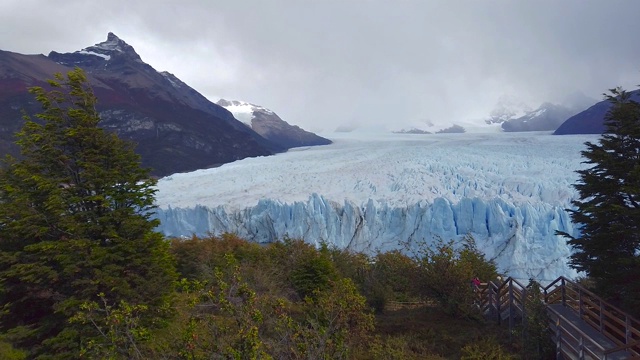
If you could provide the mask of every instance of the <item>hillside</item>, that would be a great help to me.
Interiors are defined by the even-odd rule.
[[[38,113],[39,109],[28,92],[30,86],[46,86],[45,80],[51,78],[55,72],[65,73],[77,65],[87,72],[96,95],[103,128],[114,131],[121,137],[135,142],[144,166],[151,167],[154,175],[159,176],[211,167],[248,157],[269,155],[287,149],[264,138],[234,118],[230,112],[213,103],[169,73],[157,71],[143,61],[131,46],[110,32],[106,41],[72,53],[61,54],[54,51],[46,57],[42,55],[25,55],[4,51],[0,51],[0,140],[0,152],[17,155],[17,150],[13,143],[13,134],[21,127],[23,110],[30,114]]]

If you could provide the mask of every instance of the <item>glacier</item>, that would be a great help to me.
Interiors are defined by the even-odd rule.
[[[580,231],[571,221],[568,211],[577,194],[571,185],[577,181],[576,170],[585,168],[580,153],[586,141],[597,142],[598,135],[553,136],[548,133],[505,133],[420,135],[408,134],[339,133],[324,135],[334,141],[332,145],[294,149],[274,156],[244,159],[215,168],[168,176],[158,181],[156,217],[160,220],[159,230],[170,237],[200,236],[230,232],[259,243],[275,241],[286,236],[317,244],[325,242],[339,247],[371,254],[396,249],[411,253],[437,239],[460,241],[467,233],[473,236],[479,249],[496,262],[501,273],[523,280],[534,279],[544,282],[563,276],[574,277],[578,275],[567,263],[571,250],[564,238],[554,235],[557,230],[578,236]]]

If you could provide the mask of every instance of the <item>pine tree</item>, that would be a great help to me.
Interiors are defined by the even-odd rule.
[[[154,232],[157,222],[151,219],[154,204],[155,182],[150,178],[148,170],[140,167],[140,157],[133,152],[133,145],[98,127],[100,121],[94,94],[83,71],[77,68],[66,75],[58,74],[49,83],[51,90],[36,87],[29,89],[43,109],[34,120],[25,115],[25,125],[17,135],[17,143],[21,150],[21,159],[7,157],[4,167],[0,171],[0,302],[2,309],[0,316],[0,330],[7,332],[17,347],[29,350],[32,358],[54,353],[60,358],[77,357],[77,350],[93,336],[92,330],[67,323],[83,302],[98,300],[100,292],[112,305],[124,300],[132,304],[144,304],[157,311],[172,291],[174,271],[167,243],[161,234]]]
[[[584,271],[595,283],[597,291],[610,300],[622,305],[638,314],[640,302],[640,104],[632,100],[630,94],[620,89],[613,89],[607,98],[613,104],[605,119],[606,129],[598,143],[586,142],[587,149],[581,152],[585,163],[593,166],[584,170],[578,171],[580,178],[578,183],[574,185],[581,198],[573,202],[575,210],[571,211],[572,220],[579,225],[581,234],[577,239],[565,234],[575,251],[571,258],[571,265],[579,271]]]

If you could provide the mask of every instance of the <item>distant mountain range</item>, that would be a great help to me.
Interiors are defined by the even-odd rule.
[[[554,133],[556,135],[581,134],[599,134],[603,133],[605,129],[604,124],[604,119],[606,114],[612,105],[607,99],[599,102],[585,110],[567,119]],[[640,101],[640,90],[633,91],[630,91],[632,100]]]
[[[581,93],[575,93],[568,96],[559,104],[555,104],[548,102],[544,103],[534,110],[530,108],[523,103],[508,97],[501,98],[495,108],[491,113],[489,119],[485,121],[487,124],[494,123],[500,123],[503,131],[508,132],[535,131],[551,131],[556,129],[571,116],[576,114],[597,101],[592,99]]]
[[[567,119],[581,110],[551,103],[544,103],[539,108],[524,115],[518,118],[508,120],[502,123],[501,127],[506,132],[537,131],[551,131],[556,129]]]
[[[423,130],[416,128],[411,128],[409,129],[402,129],[397,131],[393,131],[393,133],[402,134],[432,134],[431,132],[424,130]]]
[[[157,71],[142,60],[132,47],[110,32],[106,41],[72,53],[58,53],[53,51],[48,55],[24,55],[0,50],[0,153],[18,154],[17,147],[13,144],[15,132],[22,127],[22,110],[30,114],[37,113],[41,109],[27,90],[31,86],[47,86],[45,80],[51,78],[55,72],[65,73],[75,66],[84,69],[98,99],[98,110],[102,119],[101,126],[137,143],[136,151],[142,156],[143,165],[152,168],[153,175],[160,176],[210,167],[248,157],[271,155],[294,146],[313,145],[322,141],[307,144],[293,133],[274,135],[278,130],[272,127],[272,134],[268,139],[236,119],[231,112],[212,102],[170,73]]]
[[[457,133],[465,133],[466,131],[466,129],[459,125],[455,124],[450,127],[437,131],[436,130],[436,134]]]

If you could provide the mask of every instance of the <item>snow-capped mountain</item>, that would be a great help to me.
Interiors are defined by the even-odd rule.
[[[500,124],[506,121],[519,118],[532,111],[532,109],[527,104],[513,96],[506,95],[502,95],[490,113],[489,118],[484,121],[488,124]]]
[[[503,131],[509,132],[532,131],[552,131],[557,129],[567,119],[596,102],[579,91],[566,96],[558,105],[557,103],[545,102],[536,109],[532,109],[522,102],[517,100],[513,97],[504,96],[500,98],[497,105],[491,113],[489,119],[485,121],[488,124],[500,124]]]
[[[143,62],[139,55],[135,52],[134,48],[119,38],[114,34],[109,32],[106,41],[94,45],[75,52],[72,54],[81,55],[88,55],[85,57],[75,58],[81,60],[77,63],[83,63],[96,61],[97,63],[108,66],[112,56],[119,56],[123,55],[140,63],[144,63]],[[54,52],[54,54],[60,54]]]
[[[304,130],[300,127],[291,125],[282,119],[274,112],[261,106],[245,102],[221,99],[216,104],[225,108],[233,114],[235,118],[245,124],[263,137],[287,149],[295,147],[307,146],[324,145],[330,144],[331,141],[315,134]]]
[[[143,165],[152,168],[153,174],[159,176],[205,168],[253,156],[266,156],[286,149],[261,136],[234,118],[230,112],[210,101],[169,72],[159,72],[143,61],[133,48],[113,33],[109,33],[105,41],[78,51],[63,54],[53,51],[46,57],[42,55],[24,55],[0,50],[0,154],[18,154],[13,135],[22,126],[22,108],[33,114],[42,110],[27,91],[30,86],[48,86],[45,81],[58,72],[65,73],[76,66],[84,69],[97,97],[102,127],[117,133],[120,137],[134,141],[137,145],[136,150],[141,156]]]
[[[213,169],[169,176],[159,181],[157,199],[161,231],[170,236],[205,235],[209,233],[233,232],[258,242],[274,241],[285,236],[304,239],[312,243],[327,242],[343,248],[373,253],[379,250],[404,249],[407,243],[413,250],[422,242],[430,243],[434,238],[459,239],[468,233],[474,236],[480,249],[497,262],[501,271],[525,281],[529,279],[549,280],[561,275],[576,276],[567,263],[571,251],[564,238],[554,235],[557,230],[579,235],[567,211],[577,194],[571,185],[578,179],[575,170],[584,168],[580,153],[586,141],[596,141],[596,136],[586,135],[564,138],[538,133],[448,134],[421,136],[406,134],[388,134],[376,136],[362,133],[341,133],[334,136],[332,145],[284,153],[269,157],[245,159]]]
[[[580,109],[576,109],[550,103],[547,102],[542,104],[538,109],[529,112],[523,116],[518,118],[508,120],[502,123],[501,127],[504,131],[509,132],[534,131],[551,131],[555,130],[568,118],[580,111]]]

